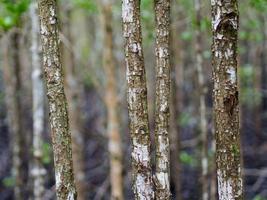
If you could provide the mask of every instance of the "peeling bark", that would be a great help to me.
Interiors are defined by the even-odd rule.
[[[150,154],[150,145],[151,147],[148,119],[147,96],[146,78],[142,45],[140,14],[140,1],[130,0],[123,0],[122,7],[123,33],[125,40],[125,51],[126,73],[128,92],[127,91],[128,101],[128,105],[130,125],[130,131],[132,143],[132,167],[133,189],[136,200],[145,200],[154,199]]]
[[[169,131],[170,99],[170,33],[170,0],[155,0],[155,8],[156,30],[156,47],[155,51],[156,57],[156,100],[155,123],[155,131],[156,153],[156,166],[155,179],[156,199],[170,199],[171,194],[170,189],[170,161],[169,163],[170,157]]]
[[[54,155],[55,173],[56,185],[57,199],[62,200],[72,200],[77,198],[76,190],[74,182],[73,167],[72,159],[71,136],[69,129],[67,105],[64,89],[63,77],[59,47],[58,26],[57,11],[56,0],[39,0],[38,7],[39,5],[40,27],[43,55],[44,74],[45,76],[49,109],[49,114],[52,138],[52,142]]]
[[[212,49],[213,57],[213,76],[214,88],[213,92],[215,132],[216,136],[216,153],[217,175],[219,200],[239,200],[243,199],[243,189],[241,171],[240,141],[239,122],[239,107],[238,96],[237,73],[237,54],[238,20],[238,5],[237,0],[211,0],[212,12],[212,19],[213,41]]]
[[[30,9],[31,23],[32,27],[31,34],[32,44],[31,48],[32,64],[32,84],[33,106],[33,159],[34,159],[33,163],[33,167],[31,173],[33,177],[33,194],[35,200],[39,200],[43,199],[44,191],[45,190],[44,185],[44,178],[46,171],[42,163],[42,158],[43,154],[42,147],[43,142],[42,135],[44,131],[44,87],[42,77],[41,60],[40,55],[41,57],[41,47],[39,33],[39,21],[37,11],[38,11],[37,2],[34,1],[31,5]]]
[[[107,114],[108,112],[107,121],[107,133],[109,138],[109,142],[108,146],[110,157],[110,171],[111,193],[111,199],[118,200],[123,200],[123,181],[122,172],[123,168],[122,161],[122,151],[121,138],[119,130],[120,127],[117,112],[119,110],[118,105],[117,93],[116,88],[116,70],[114,61],[113,50],[113,44],[112,11],[112,4],[104,1],[102,1],[102,11],[104,30],[104,38],[103,61],[103,65],[105,73],[106,81],[105,103],[107,107]]]

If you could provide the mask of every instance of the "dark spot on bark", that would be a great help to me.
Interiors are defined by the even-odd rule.
[[[223,18],[219,24],[217,28],[218,32],[223,35],[227,38],[231,38],[236,37],[236,33],[237,27],[234,27],[238,25],[233,23],[236,22],[236,17],[237,19],[236,13],[232,12],[227,14],[223,17]]]
[[[238,93],[236,90],[235,95],[231,94],[229,96],[224,98],[224,105],[225,109],[229,115],[230,116],[232,116],[235,108],[238,104]]]

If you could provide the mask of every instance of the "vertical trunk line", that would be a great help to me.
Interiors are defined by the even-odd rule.
[[[219,0],[211,0],[212,12],[212,24],[213,40],[212,51],[213,77],[214,87],[213,92],[215,132],[216,136],[216,153],[217,175],[219,200],[243,200],[243,186],[241,172],[241,155],[239,122],[238,82],[237,73],[237,45],[239,21],[238,4],[237,0],[231,0],[227,1]]]
[[[104,41],[103,58],[103,62],[105,73],[106,81],[105,104],[106,102],[108,116],[107,123],[107,131],[109,139],[108,147],[110,156],[110,170],[111,192],[111,199],[118,200],[123,200],[123,181],[122,172],[123,168],[122,161],[122,148],[120,130],[119,132],[120,126],[117,112],[119,109],[118,104],[116,84],[116,69],[114,60],[113,49],[113,37],[112,18],[113,20],[112,11],[112,4],[107,2],[103,1],[102,6],[102,12],[104,28]]]
[[[201,1],[199,0],[195,0],[196,23],[195,41],[196,61],[196,67],[198,80],[199,94],[199,104],[200,124],[201,146],[201,174],[202,200],[208,200],[209,196],[208,171],[208,137],[207,122],[206,113],[205,92],[205,82],[203,72],[203,65],[202,46],[201,25],[201,19],[202,21],[201,12]]]
[[[156,31],[156,46],[155,50],[156,58],[156,100],[155,123],[155,131],[156,153],[156,166],[155,179],[156,199],[170,199],[171,195],[170,188],[170,148],[169,135],[169,131],[170,101],[170,0],[155,0],[155,9]]]
[[[36,0],[31,4],[30,8],[31,24],[32,28],[31,32],[32,44],[31,48],[32,62],[32,84],[33,106],[33,160],[34,158],[31,174],[33,177],[33,187],[34,199],[39,200],[43,199],[44,191],[45,191],[44,184],[44,178],[46,171],[43,165],[42,160],[43,153],[42,148],[43,142],[42,135],[44,131],[44,89],[42,77],[41,61],[40,56],[41,50],[39,32],[39,21],[37,11],[38,11],[37,2]]]
[[[39,8],[40,26],[41,38],[43,54],[43,64],[46,83],[47,93],[49,108],[49,114],[52,138],[52,143],[54,155],[55,173],[57,200],[75,200],[77,197],[76,188],[74,183],[73,166],[72,159],[71,136],[69,129],[68,115],[66,98],[64,90],[64,86],[61,62],[59,47],[58,24],[56,0],[39,0],[38,3]]]
[[[150,139],[150,134],[148,122],[147,93],[146,78],[142,45],[141,25],[140,18],[140,1],[127,0],[123,0],[122,7],[123,33],[125,40],[125,51],[126,73],[128,92],[127,92],[130,127],[130,132],[132,144],[132,166],[133,188],[135,199],[140,200],[146,199],[147,200],[154,199],[154,195],[151,164],[150,158],[151,152],[150,148],[151,144]]]

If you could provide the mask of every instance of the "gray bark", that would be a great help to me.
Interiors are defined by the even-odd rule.
[[[154,192],[153,187],[150,154],[150,134],[148,122],[147,94],[146,79],[142,46],[141,26],[140,17],[140,1],[127,0],[123,0],[122,7],[123,33],[125,40],[125,55],[126,69],[127,85],[128,89],[127,93],[128,99],[128,105],[130,124],[130,131],[132,143],[132,167],[133,189],[136,200],[147,199],[145,200],[154,199]]]
[[[241,172],[240,138],[239,123],[239,112],[237,66],[237,42],[239,21],[238,4],[237,0],[229,0],[225,1],[219,0],[211,0],[212,12],[212,20],[213,42],[212,48],[213,58],[213,74],[214,88],[213,93],[215,130],[216,138],[216,153],[217,175],[219,200],[239,200],[243,199],[243,186]]]
[[[155,179],[156,199],[170,199],[171,194],[170,189],[170,153],[169,130],[170,100],[170,33],[170,0],[155,0],[156,35],[156,47],[155,51],[156,57],[156,101],[155,124],[155,131],[156,153],[156,166]]]
[[[42,43],[44,72],[46,83],[47,93],[49,108],[49,116],[52,138],[52,143],[54,155],[55,173],[56,185],[57,199],[62,200],[72,200],[77,198],[76,190],[74,182],[73,167],[72,159],[71,136],[69,129],[68,116],[66,97],[64,91],[64,87],[62,69],[59,47],[58,24],[56,0],[39,0],[38,3],[39,9],[41,38]]]

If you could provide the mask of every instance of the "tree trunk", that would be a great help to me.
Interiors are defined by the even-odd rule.
[[[5,98],[7,109],[8,123],[10,134],[10,138],[12,138],[11,147],[12,145],[12,159],[13,163],[12,170],[12,174],[15,179],[14,194],[14,199],[19,200],[23,200],[25,193],[24,186],[26,180],[25,177],[27,173],[23,165],[23,158],[25,158],[24,146],[25,140],[23,132],[22,123],[21,98],[22,85],[20,75],[21,69],[21,65],[19,55],[19,47],[20,35],[17,31],[13,29],[7,37],[7,45],[4,52],[5,65],[3,69],[5,89]]]
[[[199,102],[200,131],[201,139],[201,176],[202,196],[202,200],[208,200],[209,196],[208,175],[208,135],[207,124],[206,113],[205,92],[205,87],[203,69],[202,43],[201,28],[201,7],[200,0],[195,0],[196,23],[195,38],[196,63],[196,67],[198,80]]]
[[[155,0],[155,8],[156,30],[156,47],[155,51],[156,55],[156,100],[155,123],[155,132],[156,154],[156,166],[155,179],[156,199],[170,199],[171,194],[170,189],[170,157],[169,126],[170,104],[170,37],[170,0]]]
[[[62,61],[64,65],[65,74],[66,74],[65,78],[66,88],[66,96],[68,101],[69,121],[70,131],[72,134],[72,144],[73,160],[74,178],[78,196],[77,197],[78,200],[85,200],[87,191],[85,180],[85,172],[84,149],[84,139],[83,134],[81,130],[82,126],[81,111],[81,102],[79,101],[81,98],[80,93],[81,95],[81,89],[79,86],[77,67],[75,60],[73,45],[73,38],[70,30],[72,26],[71,19],[71,10],[67,8],[65,11],[64,25],[63,30],[64,33],[69,42],[69,50],[67,47],[63,48],[63,52]]]
[[[182,19],[183,17],[183,13],[181,9],[179,9],[178,5],[175,0],[173,0],[171,8],[171,21],[172,19],[171,28],[171,41],[170,46],[172,51],[170,56],[171,62],[171,99],[172,101],[170,107],[170,147],[171,171],[170,176],[171,174],[171,180],[174,186],[175,194],[175,200],[182,200],[181,183],[181,171],[182,167],[181,167],[179,158],[180,154],[180,138],[181,128],[178,122],[178,120],[182,111],[183,105],[183,98],[182,94],[183,82],[183,48],[181,48],[183,45],[179,35],[181,35],[180,31],[183,27],[177,26],[177,18]]]
[[[39,34],[39,21],[37,11],[38,7],[37,6],[37,2],[34,1],[31,5],[30,10],[31,23],[32,27],[31,33],[32,45],[31,49],[32,61],[32,84],[33,106],[33,160],[34,158],[32,171],[31,173],[33,177],[33,187],[34,199],[39,200],[43,199],[44,191],[45,190],[44,185],[44,178],[46,171],[42,163],[42,155],[43,157],[42,146],[43,142],[42,135],[44,131],[44,87],[42,77],[41,61],[40,54],[41,48]]]
[[[135,1],[123,0],[122,9],[123,31],[123,35],[125,39],[126,72],[128,92],[128,105],[130,125],[130,131],[132,143],[132,167],[133,187],[135,198],[136,200],[147,199],[145,200],[154,199],[150,154],[151,154],[150,149],[151,144],[150,139],[150,134],[148,122],[147,93],[146,80],[142,44],[140,13],[140,1]]]
[[[76,190],[74,182],[73,167],[72,159],[71,136],[69,129],[67,103],[64,91],[64,85],[59,47],[58,26],[57,11],[56,0],[39,0],[39,4],[40,26],[43,56],[44,73],[46,81],[47,93],[49,108],[49,114],[52,138],[52,142],[54,155],[55,173],[57,197],[59,200],[76,199]]]
[[[104,38],[103,61],[103,65],[105,73],[106,81],[105,103],[107,107],[107,132],[109,139],[109,148],[108,146],[110,157],[110,171],[111,193],[111,199],[118,200],[123,200],[123,185],[122,168],[123,170],[122,161],[122,151],[121,138],[119,130],[120,126],[118,117],[117,113],[118,109],[119,111],[118,104],[116,85],[116,71],[113,54],[113,43],[112,12],[112,4],[102,1],[102,12],[104,28]]]
[[[237,0],[230,0],[226,1],[216,0],[211,0],[212,10],[212,19],[213,41],[212,51],[213,55],[213,71],[214,91],[213,91],[215,131],[216,135],[216,158],[217,170],[218,188],[219,200],[239,200],[243,199],[243,186],[241,172],[240,140],[239,123],[239,108],[238,95],[237,72],[237,46],[238,28],[239,24],[238,19],[238,7]]]

